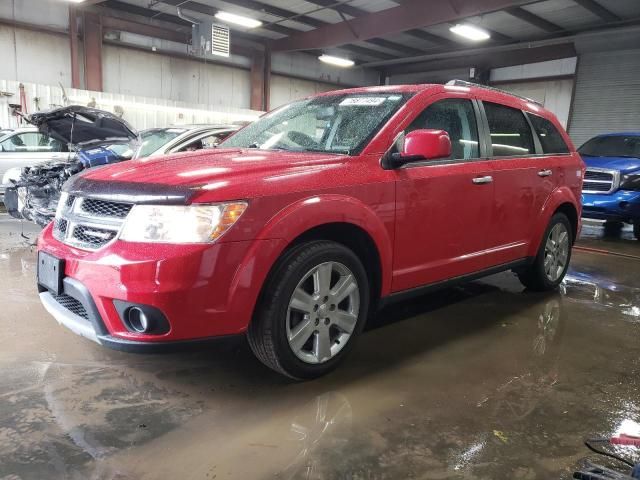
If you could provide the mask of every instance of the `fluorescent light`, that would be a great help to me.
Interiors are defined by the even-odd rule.
[[[351,67],[354,65],[354,61],[344,58],[327,55],[323,54],[318,57],[320,61],[329,64],[336,66],[343,67]]]
[[[473,41],[481,41],[486,40],[490,38],[490,34],[484,30],[469,24],[458,24],[450,27],[450,31],[458,35]]]
[[[81,3],[85,1],[86,0],[67,0],[68,2],[73,3]]]
[[[222,11],[218,11],[215,15],[216,18],[222,21],[238,25],[248,28],[255,28],[261,26],[262,22],[258,20],[251,18],[227,12]]]

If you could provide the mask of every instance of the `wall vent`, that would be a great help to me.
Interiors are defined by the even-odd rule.
[[[213,24],[211,28],[211,54],[219,56],[229,57],[230,53],[230,32],[229,28],[225,26],[217,25]]]

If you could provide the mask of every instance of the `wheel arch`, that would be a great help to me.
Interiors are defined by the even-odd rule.
[[[550,220],[555,213],[560,212],[564,213],[569,219],[572,226],[574,244],[580,229],[579,203],[570,188],[566,187],[562,187],[553,191],[545,203],[538,218],[532,237],[528,254],[531,258],[536,256],[541,243],[543,234],[547,227]]]

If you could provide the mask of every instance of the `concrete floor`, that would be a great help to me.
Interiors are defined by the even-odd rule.
[[[568,478],[584,458],[592,458],[582,444],[583,437],[608,435],[640,424],[640,355],[640,276],[640,245],[625,230],[619,239],[602,241],[600,230],[585,228],[583,245],[622,253],[627,256],[575,251],[570,275],[561,292],[549,294],[525,293],[509,272],[392,307],[378,315],[345,365],[327,378],[300,384],[288,382],[256,362],[243,342],[231,342],[206,351],[150,356],[124,354],[99,347],[59,327],[39,305],[34,284],[34,252],[19,235],[8,235],[18,224],[0,218],[0,479],[342,479],[466,478],[481,479]]]

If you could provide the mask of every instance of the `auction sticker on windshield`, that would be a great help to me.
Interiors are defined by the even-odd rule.
[[[347,98],[341,101],[339,105],[342,106],[378,106],[382,104],[386,99],[386,97],[353,97],[351,98]]]

